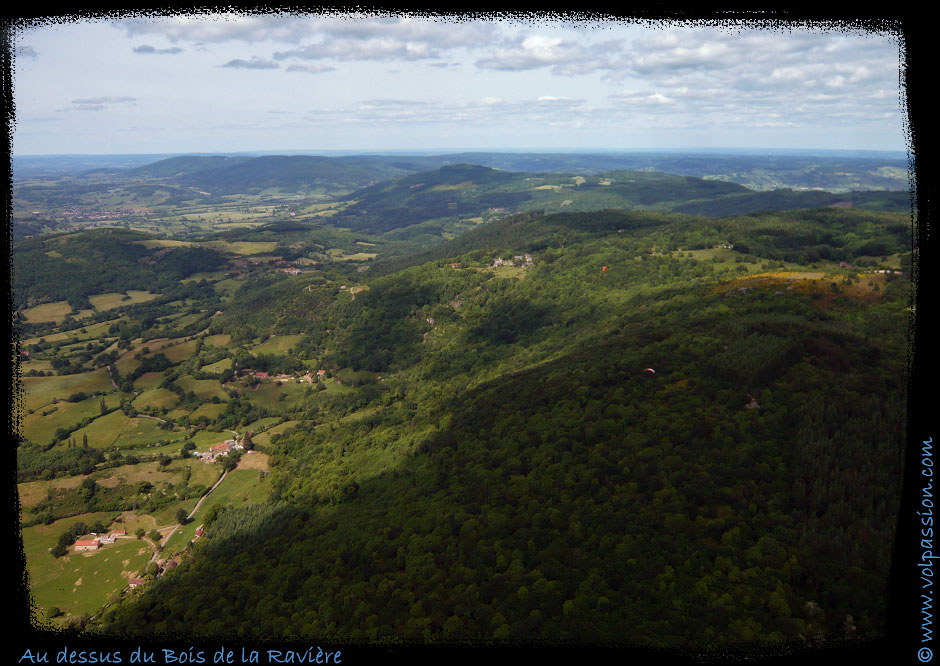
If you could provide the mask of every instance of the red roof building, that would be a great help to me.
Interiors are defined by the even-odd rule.
[[[100,540],[96,539],[91,540],[77,540],[74,545],[76,551],[93,550],[100,548]]]

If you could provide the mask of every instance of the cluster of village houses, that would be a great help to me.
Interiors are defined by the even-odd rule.
[[[510,260],[505,260],[500,257],[498,257],[494,260],[493,267],[497,267],[505,265],[521,266],[528,267],[533,263],[531,254],[526,253],[522,255],[516,255]]]
[[[255,377],[259,379],[272,379],[280,381],[285,381],[296,380],[300,382],[314,383],[317,380],[324,380],[326,375],[326,370],[321,369],[314,373],[310,371],[303,375],[283,374],[272,375],[265,371],[255,371],[251,369],[244,369],[236,372],[236,377]]]

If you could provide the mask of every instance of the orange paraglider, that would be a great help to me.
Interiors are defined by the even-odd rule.
[[[607,266],[602,266],[602,272],[607,271]]]

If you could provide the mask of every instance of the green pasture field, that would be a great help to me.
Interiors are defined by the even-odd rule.
[[[213,284],[215,291],[227,297],[231,297],[238,288],[242,285],[242,281],[234,278],[227,278],[218,281]]]
[[[179,398],[176,393],[168,389],[160,388],[144,390],[132,403],[135,408],[142,411],[152,407],[159,410],[165,408],[169,410],[176,406],[179,402]]]
[[[217,505],[223,506],[230,505],[237,507],[253,503],[262,503],[266,501],[270,490],[270,482],[258,470],[246,469],[248,470],[237,469],[228,473],[225,479],[205,500],[191,522],[177,530],[172,537],[164,546],[162,554],[169,555],[183,551],[193,537],[199,526],[203,524],[203,518],[211,507]]]
[[[202,372],[215,373],[220,373],[226,370],[233,369],[234,359],[230,358],[224,358],[217,362],[205,365],[200,369]]]
[[[23,543],[23,551],[28,563],[32,559],[42,556],[55,559],[47,552],[56,545],[60,534],[78,522],[84,522],[87,526],[99,521],[109,526],[119,512],[111,512],[99,512],[82,514],[57,520],[48,525],[39,525],[23,528],[21,532]]]
[[[261,428],[269,428],[279,423],[280,419],[279,417],[265,417],[245,426],[245,432],[253,431],[257,432]]]
[[[177,442],[183,439],[184,433],[177,431],[167,431],[160,428],[157,421],[151,418],[137,417],[132,418],[124,415],[123,411],[117,410],[95,420],[87,426],[74,432],[72,436],[78,441],[82,441],[82,437],[87,434],[90,447],[104,449],[115,447],[122,449],[132,449],[144,447],[162,440]]]
[[[336,382],[335,378],[323,381],[326,387],[325,392],[328,394],[341,394],[350,393],[357,390],[353,387],[342,384]]]
[[[44,610],[56,606],[65,613],[64,619],[97,611],[110,601],[117,599],[128,584],[129,577],[142,573],[149,561],[151,554],[150,548],[145,542],[134,539],[120,539],[117,543],[105,546],[97,551],[82,553],[72,553],[58,559],[47,554],[26,563],[30,575],[31,591],[37,604]]]
[[[133,372],[140,364],[139,360],[134,358],[136,354],[146,355],[150,355],[161,351],[166,347],[172,346],[183,342],[185,338],[176,338],[172,339],[164,338],[158,338],[146,341],[136,341],[114,364],[120,374],[125,376]],[[143,351],[145,348],[149,350],[146,354]]]
[[[340,258],[344,261],[365,261],[371,259],[373,259],[379,255],[376,253],[367,253],[362,252],[358,253],[350,254]]]
[[[49,372],[53,371],[51,362],[42,360],[32,359],[20,361],[20,369],[23,374],[33,370],[40,372]]]
[[[251,352],[257,354],[261,353],[268,354],[285,354],[304,337],[303,334],[293,334],[291,335],[274,335],[258,345],[252,348]]]
[[[160,440],[148,441],[140,445],[128,448],[122,448],[122,453],[126,456],[134,455],[139,457],[164,455],[171,456],[178,456],[181,448],[182,442],[185,437],[183,432],[169,433],[161,430],[165,435],[162,439],[169,442],[162,445],[158,444]]]
[[[25,321],[29,323],[57,323],[65,319],[65,317],[71,313],[72,309],[68,302],[63,301],[42,304],[23,310],[21,313]]]
[[[176,384],[180,386],[187,393],[192,391],[198,399],[205,401],[217,397],[223,400],[228,400],[229,396],[227,392],[223,389],[220,381],[212,379],[200,380],[196,380],[190,375],[184,375],[176,380]]]
[[[89,300],[94,308],[99,311],[109,310],[118,307],[126,305],[133,305],[149,301],[159,297],[159,294],[153,294],[148,291],[128,290],[126,299],[124,294],[114,292],[89,296]]]
[[[201,405],[189,415],[191,420],[194,421],[200,417],[203,416],[211,420],[215,418],[225,410],[226,406],[225,404],[219,404],[207,403],[202,405]]]
[[[216,334],[218,335],[206,336],[204,339],[204,345],[210,345],[216,347],[225,347],[230,343],[231,335],[227,334]]]
[[[135,241],[135,243],[142,245],[148,249],[174,247],[187,247],[197,244],[192,242],[187,241],[164,239],[155,239],[151,240]]]
[[[515,278],[519,279],[524,278],[526,269],[521,266],[503,265],[496,267],[489,266],[476,270],[480,270],[491,273],[498,278]]]
[[[173,363],[178,363],[188,359],[194,354],[197,343],[196,339],[165,347],[158,350],[162,353]]]
[[[221,468],[219,465],[202,461],[195,458],[188,458],[185,462],[189,465],[191,472],[189,484],[192,486],[197,485],[203,485],[210,487],[217,482],[222,472]]]
[[[161,466],[158,461],[143,462],[132,465],[125,465],[107,470],[103,473],[98,472],[98,483],[110,487],[122,484],[135,485],[143,480],[157,487],[168,484],[176,484],[183,478],[184,472],[183,466],[178,464],[186,461],[177,461],[166,467]]]
[[[135,389],[144,391],[157,388],[164,378],[165,377],[163,372],[149,372],[142,375],[134,381],[134,385]]]
[[[44,335],[21,340],[21,345],[26,346],[38,343],[41,339],[47,342],[56,342],[68,340],[80,340],[85,341],[102,339],[107,337],[107,329],[113,324],[119,321],[119,319],[115,319],[97,323],[92,323],[77,329]]]
[[[78,487],[85,477],[84,475],[72,476],[49,480],[32,481],[17,484],[17,488],[21,509],[26,510],[36,505],[47,497],[50,489],[72,489]]]
[[[24,407],[28,410],[37,410],[41,407],[50,403],[56,398],[62,399],[79,392],[83,392],[87,394],[103,394],[114,390],[105,367],[93,371],[71,375],[39,377],[22,377]]]
[[[259,385],[257,389],[249,389],[244,391],[243,395],[249,399],[252,404],[274,411],[279,411],[303,403],[306,398],[306,388],[313,386],[305,382],[301,383],[292,380],[283,382],[281,386],[277,386],[275,382],[268,380]],[[282,393],[286,394],[284,400],[279,399]]]
[[[199,272],[191,274],[190,276],[181,280],[182,284],[204,281],[214,282],[223,279],[226,271],[219,270],[221,271],[205,272]]]
[[[198,430],[190,438],[196,446],[196,450],[202,452],[207,451],[210,446],[224,442],[233,438],[233,434],[229,431],[221,431],[223,432],[204,430]]]
[[[255,255],[272,252],[277,246],[277,241],[237,241],[233,242],[232,241],[209,241],[199,244],[202,246],[217,251],[244,256]]]
[[[71,428],[87,417],[95,417],[100,415],[100,399],[104,396],[106,408],[110,409],[117,407],[120,403],[120,395],[113,393],[93,398],[88,398],[83,401],[72,403],[60,399],[56,405],[49,405],[23,417],[21,434],[29,441],[43,445],[52,443],[56,430],[60,428]],[[44,411],[48,412],[54,408],[54,412],[43,415]]]
[[[252,436],[252,441],[257,444],[263,446],[270,444],[271,438],[272,435],[279,434],[297,426],[300,426],[306,422],[302,420],[290,420],[272,427],[261,433]]]

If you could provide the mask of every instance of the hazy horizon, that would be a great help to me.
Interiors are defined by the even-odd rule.
[[[906,151],[899,37],[894,33],[851,31],[835,24],[781,23],[774,27],[743,21],[702,25],[689,21],[588,20],[442,16],[429,18],[403,14],[227,14],[144,17],[128,13],[117,17],[72,19],[18,26],[13,34],[14,155],[217,154],[308,150],[381,153],[528,152],[630,152],[721,149],[728,146],[777,146],[773,150]]]

